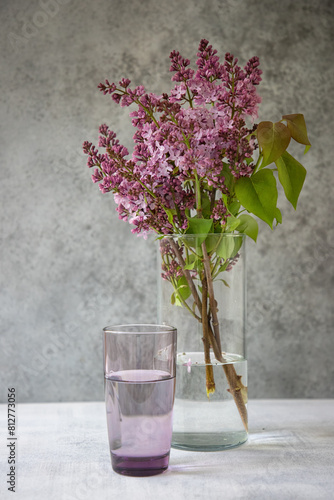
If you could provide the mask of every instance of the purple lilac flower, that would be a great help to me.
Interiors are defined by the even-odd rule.
[[[124,78],[117,85],[106,80],[98,86],[100,91],[111,96],[113,100],[122,106],[137,106],[130,114],[135,131],[133,152],[130,158],[127,148],[120,144],[114,131],[104,124],[100,126],[98,148],[104,148],[104,153],[100,153],[91,142],[85,141],[83,149],[88,156],[87,166],[94,167],[93,182],[98,183],[102,193],[113,192],[119,218],[132,224],[134,233],[145,235],[153,231],[160,234],[170,234],[178,231],[182,232],[187,228],[189,211],[196,210],[196,200],[194,184],[195,174],[199,178],[202,188],[208,195],[217,194],[211,213],[215,225],[225,226],[226,222],[226,209],[219,193],[229,194],[223,171],[223,162],[227,165],[233,177],[250,176],[254,168],[251,158],[257,145],[251,134],[257,127],[248,128],[246,121],[249,116],[253,121],[257,116],[257,109],[260,99],[256,92],[256,86],[262,81],[258,57],[251,58],[242,70],[233,55],[227,53],[222,64],[217,54],[208,41],[202,39],[197,54],[196,71],[191,68],[189,59],[184,58],[176,50],[170,54],[172,78],[176,85],[169,94],[156,95],[145,91],[143,86],[131,87],[131,81]]]

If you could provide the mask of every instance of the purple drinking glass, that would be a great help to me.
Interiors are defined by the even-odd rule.
[[[168,468],[172,434],[172,417],[175,389],[175,361],[177,332],[175,328],[165,325],[153,325],[134,324],[105,327],[103,331],[104,349],[104,363],[105,395],[110,452],[113,470],[120,474],[134,476],[147,476],[159,474]]]

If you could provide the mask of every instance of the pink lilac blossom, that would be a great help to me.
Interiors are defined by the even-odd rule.
[[[227,272],[230,272],[238,261],[240,257],[240,255],[241,254],[237,253],[234,258],[230,259],[228,259],[229,263],[226,269]],[[223,260],[222,263],[223,265]]]
[[[226,224],[226,217],[230,214],[227,214],[227,208],[226,208],[222,199],[218,199],[212,211],[211,217],[215,220],[219,221],[222,226]],[[222,216],[226,215],[225,216],[225,217]]]
[[[165,280],[169,281],[175,284],[179,278],[183,277],[183,271],[178,262],[176,258],[175,252],[168,237],[160,241],[160,246],[159,246],[162,259],[162,270],[161,277]],[[174,242],[178,249],[178,250],[182,256],[184,249],[183,245],[179,245],[177,241]],[[193,272],[193,278],[197,275],[196,271]]]
[[[102,93],[110,95],[114,101],[123,107],[133,105],[138,107],[129,114],[135,129],[133,154],[129,157],[128,149],[120,144],[115,133],[105,124],[100,126],[98,147],[105,150],[101,154],[92,143],[86,141],[82,148],[88,156],[87,167],[94,167],[93,182],[98,184],[102,193],[113,192],[119,218],[132,224],[134,233],[145,235],[151,231],[161,234],[172,234],[176,232],[184,232],[187,228],[190,211],[196,210],[195,178],[199,182],[202,193],[206,192],[213,202],[210,215],[216,225],[224,226],[226,222],[226,208],[220,194],[229,194],[222,168],[226,164],[234,178],[251,175],[254,168],[252,157],[257,145],[252,133],[256,130],[256,124],[249,129],[246,124],[247,116],[253,121],[257,116],[257,108],[260,100],[255,87],[262,81],[258,57],[252,57],[242,69],[237,63],[237,59],[227,52],[223,64],[207,40],[202,39],[197,54],[196,71],[190,67],[190,61],[174,51],[170,54],[172,78],[176,85],[169,94],[158,95],[147,93],[142,85],[131,88],[131,80],[123,78],[117,85],[106,80],[98,86]]]

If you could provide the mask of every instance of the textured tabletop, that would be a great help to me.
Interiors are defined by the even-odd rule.
[[[172,449],[169,470],[160,475],[146,478],[135,478],[120,476],[112,471],[109,456],[104,403],[69,403],[21,404],[16,407],[17,425],[16,458],[16,493],[7,491],[6,476],[9,471],[8,456],[7,405],[0,405],[1,466],[0,471],[0,497],[27,500],[104,500],[108,499],[131,500],[170,499],[277,499],[315,499],[334,499],[334,400],[254,400],[249,403],[250,435],[248,442],[239,448],[221,452],[189,452]]]

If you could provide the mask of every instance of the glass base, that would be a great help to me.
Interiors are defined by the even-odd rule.
[[[151,476],[159,474],[167,470],[169,462],[169,453],[165,454],[166,455],[155,457],[135,457],[119,456],[111,453],[111,457],[112,467],[114,471],[122,475],[142,477],[147,476]]]
[[[172,444],[172,448],[193,451],[220,451],[229,449],[240,446],[246,442],[248,438],[248,433],[245,431],[239,431],[237,432],[222,432],[218,434],[216,433],[180,433],[182,432],[173,433]]]

